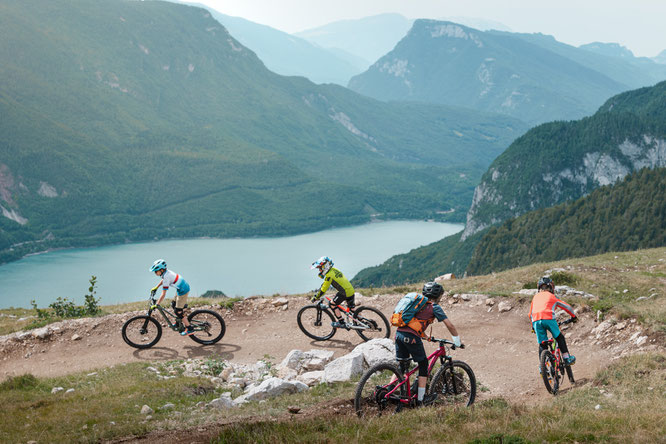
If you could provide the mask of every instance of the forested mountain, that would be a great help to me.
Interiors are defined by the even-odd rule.
[[[303,76],[316,83],[335,83],[346,87],[350,78],[367,68],[367,64],[363,60],[315,45],[306,40],[268,26],[255,23],[240,17],[235,17],[223,14],[207,6],[195,3],[180,2],[201,7],[210,11],[211,15],[227,29],[233,38],[239,41],[242,45],[255,52],[268,69],[278,74]]]
[[[520,122],[448,107],[380,103],[333,85],[317,86],[303,78],[279,76],[266,69],[256,55],[238,42],[204,9],[163,2],[73,0],[9,0],[0,2],[0,213],[0,262],[46,248],[171,237],[277,235],[367,221],[372,213],[416,218],[454,207],[458,219],[469,204],[473,187],[491,160],[525,129]]]
[[[625,251],[664,246],[666,242],[666,168],[652,170],[646,168],[630,175],[616,185],[608,185],[595,190],[587,196],[573,202],[569,202],[545,209],[537,210],[490,228],[476,247],[467,269],[468,274],[480,275],[528,264],[614,251]]]
[[[634,59],[627,61],[617,57],[605,56],[557,42],[554,38],[540,34],[519,34],[497,31],[480,31],[454,23],[430,20],[417,20],[407,35],[388,53],[371,66],[367,71],[352,78],[348,87],[358,92],[382,100],[411,100],[470,106],[480,110],[503,113],[534,124],[554,120],[569,120],[589,115],[612,95],[635,87],[651,85],[666,78],[666,68],[644,58],[639,62]],[[649,66],[643,66],[646,60]]]
[[[536,240],[523,240],[528,246],[522,248],[512,229],[492,227],[537,209],[551,207],[569,201],[577,201],[572,206],[558,207],[556,212],[538,213],[534,218],[558,215],[550,231],[562,235],[561,227],[571,227],[570,238],[580,240],[575,232],[587,220],[572,213],[581,205],[577,200],[598,188],[618,182],[633,172],[646,168],[666,168],[666,81],[653,87],[637,89],[612,97],[592,116],[575,122],[555,122],[538,126],[519,138],[495,160],[476,189],[464,232],[390,259],[379,266],[362,270],[353,280],[359,285],[398,284],[407,281],[419,281],[450,272],[461,274],[469,270],[470,260],[478,261],[473,270],[494,271],[494,267],[503,269],[502,259],[526,261],[540,259],[527,254],[537,248],[546,248]],[[620,197],[605,198],[608,188],[596,196],[604,202],[629,202],[631,193],[636,192],[637,202],[642,202],[647,208],[617,208],[627,218],[635,218],[625,222],[608,218],[609,223],[617,224],[617,230],[612,226],[600,233],[601,239],[596,238],[594,232],[584,231],[579,236],[590,236],[583,244],[598,251],[615,248],[626,249],[636,245],[651,246],[648,235],[634,236],[630,227],[652,234],[658,224],[655,220],[663,214],[663,200],[645,204],[648,186],[634,178],[621,188]],[[654,174],[643,172],[637,177],[653,184],[662,179],[664,172]],[[521,217],[507,225],[519,227],[529,219]],[[598,200],[589,200],[586,212],[601,205]],[[476,250],[480,242],[486,246],[483,255]],[[529,236],[539,232],[539,227],[530,226]],[[515,259],[509,250],[516,249],[520,259]],[[490,257],[481,265],[484,256],[497,255],[496,260]],[[654,199],[661,195],[654,189]],[[492,230],[492,239],[485,240]]]

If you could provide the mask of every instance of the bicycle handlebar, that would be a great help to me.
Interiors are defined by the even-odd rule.
[[[447,339],[439,339],[432,337],[431,336],[428,340],[431,342],[435,342],[444,343],[450,345],[452,350],[454,350],[458,348],[464,349],[466,345],[462,344],[460,346],[456,346],[455,343]]]
[[[558,326],[564,325],[566,324],[573,323],[575,318],[577,317],[572,317],[567,320],[558,322]]]

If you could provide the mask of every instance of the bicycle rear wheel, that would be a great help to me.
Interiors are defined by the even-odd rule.
[[[188,317],[190,324],[196,332],[190,336],[191,339],[198,343],[205,345],[211,345],[217,343],[224,335],[226,331],[226,326],[224,320],[217,312],[210,310],[203,309],[193,311]]]
[[[354,402],[356,414],[360,417],[373,417],[388,413],[392,405],[400,406],[400,398],[404,397],[406,392],[404,385],[399,387],[389,398],[388,394],[392,389],[393,384],[391,384],[392,379],[396,379],[395,385],[405,380],[397,367],[388,363],[381,363],[372,367],[363,374],[357,386]]]
[[[436,398],[431,403],[437,405],[454,405],[469,406],[473,404],[476,394],[476,381],[474,373],[469,365],[461,361],[452,361],[450,365],[446,364],[440,368],[433,378],[428,390],[428,394],[437,394]]]
[[[372,307],[360,307],[355,312],[356,321],[363,326],[367,326],[367,329],[359,330],[360,329],[355,330],[364,341],[377,338],[388,338],[390,335],[390,324],[384,315],[378,310]]]
[[[548,392],[554,395],[557,394],[560,384],[561,376],[558,370],[555,358],[549,350],[542,350],[540,357],[540,365],[541,375]]]
[[[152,317],[147,315],[140,315],[132,318],[125,322],[121,331],[123,339],[128,345],[138,349],[146,349],[151,347],[157,343],[160,339],[162,334],[162,328],[158,321]]]
[[[319,341],[324,341],[332,338],[337,329],[331,325],[335,320],[333,314],[327,309],[320,308],[318,304],[307,305],[301,308],[297,315],[297,322],[299,327],[304,334],[313,339]]]

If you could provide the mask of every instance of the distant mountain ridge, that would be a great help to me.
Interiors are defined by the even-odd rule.
[[[214,9],[202,4],[186,2],[179,3],[201,7],[208,10],[214,18],[224,25],[231,35],[246,47],[254,51],[268,69],[278,74],[290,76],[298,75],[303,76],[316,83],[335,83],[345,87],[351,77],[363,71],[367,66],[365,62],[351,56],[338,51],[333,51],[314,45],[306,40],[270,27],[252,22],[243,18],[226,15]]]
[[[461,218],[483,169],[526,127],[514,119],[437,105],[385,104],[333,85],[318,86],[300,77],[283,77],[268,71],[254,53],[238,42],[204,9],[170,3],[80,0],[76,2],[27,0],[0,3],[0,230],[0,262],[45,249],[175,237],[281,235],[369,221],[376,213],[388,217],[440,217],[438,211],[456,210],[445,217]]]
[[[534,124],[554,120],[569,120],[589,115],[609,97],[630,88],[649,85],[666,78],[666,68],[651,62],[647,68],[634,61],[624,62],[619,58],[600,55],[559,43],[550,36],[509,33],[500,31],[480,31],[454,23],[422,19],[416,21],[405,38],[398,43],[393,50],[381,58],[365,72],[350,79],[349,86],[352,90],[381,100],[420,101],[466,106],[481,110],[506,114]]]

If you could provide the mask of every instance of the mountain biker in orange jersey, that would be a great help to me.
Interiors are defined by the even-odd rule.
[[[428,298],[428,302],[420,311],[415,314],[413,319],[408,326],[398,328],[395,335],[396,357],[400,365],[400,370],[403,375],[408,371],[410,358],[419,365],[418,378],[417,405],[423,406],[428,373],[428,361],[422,339],[428,337],[425,333],[426,328],[436,320],[443,322],[452,335],[454,344],[460,346],[461,342],[456,328],[448,318],[439,304],[440,299],[444,292],[443,286],[434,282],[429,282],[423,285],[422,295]],[[414,319],[418,321],[415,326]]]
[[[176,288],[177,294],[172,303],[176,317],[181,320],[186,329],[180,333],[183,336],[189,336],[195,332],[184,313],[190,288],[189,284],[178,274],[171,270],[167,270],[167,263],[162,259],[157,259],[149,270],[163,279],[152,290],[156,290],[162,285],[162,293],[154,307],[161,304],[165,297],[169,286]]]
[[[313,302],[319,299],[324,295],[331,285],[338,291],[333,300],[333,311],[338,321],[333,322],[332,326],[338,328],[345,328],[345,323],[337,306],[345,302],[352,311],[355,306],[355,290],[351,284],[341,271],[333,267],[333,262],[328,256],[323,256],[311,264],[311,269],[317,268],[319,272],[318,276],[324,280],[320,288],[312,298]]]
[[[572,307],[556,297],[554,294],[554,282],[548,277],[542,277],[538,283],[538,292],[533,298],[531,303],[529,315],[532,322],[532,330],[536,333],[539,346],[539,356],[543,348],[541,343],[547,339],[547,331],[549,331],[558,344],[566,364],[570,365],[574,364],[576,360],[575,356],[569,354],[564,334],[560,332],[554,313],[556,308],[560,308],[566,312],[571,316],[573,322],[577,322],[578,319],[575,314]]]

